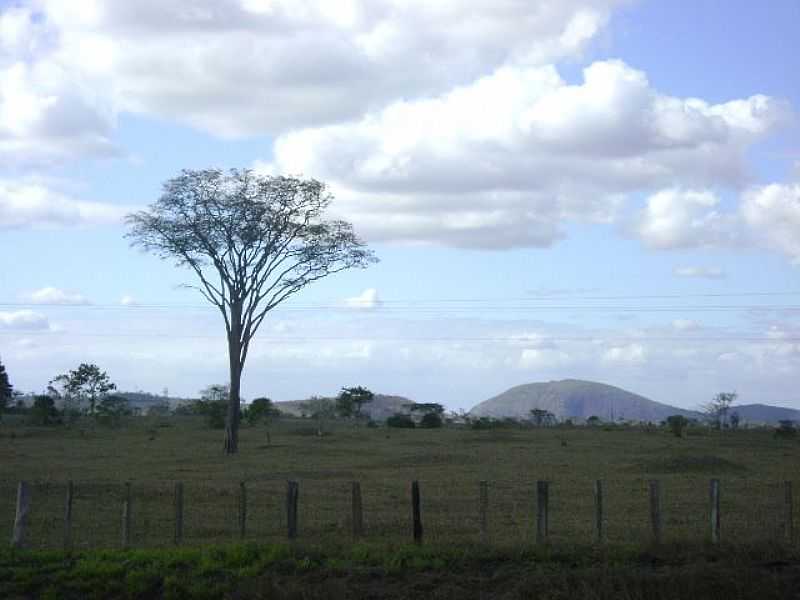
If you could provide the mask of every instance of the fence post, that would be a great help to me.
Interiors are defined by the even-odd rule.
[[[480,481],[479,486],[479,516],[480,538],[480,542],[485,545],[488,544],[488,481]]]
[[[64,538],[63,542],[64,550],[67,551],[71,550],[72,546],[72,512],[74,492],[74,486],[72,481],[70,479],[67,483],[65,502],[64,521]]]
[[[363,536],[363,514],[362,499],[360,483],[356,481],[352,481],[352,518],[353,538],[357,539]]]
[[[30,508],[30,503],[31,497],[28,483],[24,481],[18,482],[15,518],[13,528],[11,544],[12,548],[19,549],[24,548],[25,536]]]
[[[537,481],[537,543],[543,543],[547,541],[549,530],[548,514],[549,504],[549,482],[545,481]]]
[[[412,506],[413,532],[413,539],[416,544],[421,544],[423,536],[423,528],[421,518],[420,495],[419,482],[415,479],[411,484]]]
[[[126,481],[123,503],[122,520],[122,545],[125,549],[130,547],[131,537],[132,504],[131,483]]]
[[[720,539],[720,502],[719,479],[711,479],[710,484],[710,506],[711,528],[711,542],[715,544],[719,543]]]
[[[649,487],[650,511],[650,518],[654,543],[661,543],[662,539],[662,525],[660,480],[649,480]]]
[[[596,540],[599,544],[605,542],[604,517],[603,492],[603,480],[596,480],[594,486],[595,516]]]
[[[791,481],[784,481],[784,508],[785,514],[784,518],[785,524],[785,533],[786,541],[790,544],[792,544],[794,540],[793,503],[792,484]]]
[[[299,487],[297,482],[291,480],[287,482],[287,518],[288,538],[293,541],[297,536],[297,527],[298,505]]]
[[[174,497],[175,507],[175,520],[174,543],[177,545],[181,544],[183,537],[183,523],[184,507],[183,482],[176,482],[175,485]]]
[[[239,487],[239,528],[240,538],[244,539],[246,535],[247,507],[247,502],[246,483],[242,480]]]

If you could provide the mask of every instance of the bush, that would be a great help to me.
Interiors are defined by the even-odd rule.
[[[688,425],[689,421],[685,416],[681,415],[672,415],[667,417],[666,422],[668,427],[675,437],[683,437],[684,431]]]
[[[413,420],[410,416],[401,413],[397,413],[392,416],[386,419],[386,423],[387,427],[402,428],[415,428],[415,424]]]
[[[441,428],[443,424],[442,416],[436,412],[430,412],[425,414],[422,418],[420,422],[420,428]]]
[[[779,425],[775,430],[774,435],[776,438],[787,439],[792,439],[797,437],[797,429],[793,420],[780,420]]]
[[[55,406],[53,398],[46,395],[38,395],[34,397],[34,401],[29,413],[28,419],[31,424],[38,425],[52,425],[61,423],[59,413]]]

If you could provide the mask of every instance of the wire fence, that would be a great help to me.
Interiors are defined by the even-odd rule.
[[[153,481],[112,482],[102,481],[57,482],[53,481],[0,482],[0,533],[14,545],[31,549],[137,547],[228,543],[233,541],[276,542],[291,538],[315,544],[339,544],[354,538],[395,543],[470,544],[482,543],[511,547],[541,542],[563,544],[602,542],[611,544],[683,541],[719,541],[744,543],[768,540],[794,543],[796,515],[791,482],[674,477],[657,480],[622,478],[561,487],[556,479],[545,484],[532,480],[475,481],[473,487],[454,486],[444,480],[418,480],[418,510],[414,511],[413,483],[394,480],[359,482],[357,494],[352,481],[335,479],[298,479],[293,499],[287,481],[275,480],[236,483]]]

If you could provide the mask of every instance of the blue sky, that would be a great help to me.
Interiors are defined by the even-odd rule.
[[[197,294],[179,287],[191,274],[128,247],[120,217],[157,199],[162,183],[184,168],[251,167],[263,173],[299,174],[324,179],[336,197],[332,214],[350,220],[382,260],[379,265],[318,282],[272,314],[256,341],[242,380],[244,395],[297,399],[355,384],[463,410],[518,383],[573,377],[600,380],[680,406],[695,407],[720,391],[737,390],[742,400],[800,407],[795,387],[799,364],[800,164],[798,46],[792,27],[800,18],[797,2],[674,2],[570,0],[561,3],[444,1],[436,3],[352,0],[331,11],[331,3],[266,1],[186,2],[101,2],[0,2],[0,356],[17,388],[32,392],[80,362],[97,362],[121,387],[188,396],[227,377],[222,320]]]

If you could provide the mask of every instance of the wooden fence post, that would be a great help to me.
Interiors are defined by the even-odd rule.
[[[710,507],[711,529],[711,542],[715,544],[719,543],[720,539],[720,500],[719,479],[711,479],[710,484]]]
[[[74,486],[72,481],[68,481],[66,491],[64,517],[64,535],[63,546],[65,551],[71,550],[72,546],[72,514],[74,491]]]
[[[132,503],[131,482],[125,482],[125,492],[123,501],[122,522],[122,546],[129,549],[131,540]]]
[[[537,543],[542,543],[546,542],[549,534],[549,482],[545,481],[537,481]]]
[[[179,546],[182,542],[183,536],[184,508],[183,482],[176,482],[175,485],[174,498],[175,520],[174,543]]]
[[[784,481],[784,530],[786,540],[789,544],[793,544],[794,539],[793,502],[792,485],[792,481]]]
[[[353,538],[357,539],[363,536],[363,514],[362,499],[360,483],[356,481],[352,481],[352,528]]]
[[[480,541],[483,545],[488,544],[488,481],[480,481],[479,486],[479,517],[480,537]]]
[[[288,538],[293,541],[297,536],[297,532],[298,526],[297,522],[298,512],[298,505],[299,487],[297,481],[287,481],[287,518]]]
[[[650,516],[653,539],[656,544],[661,543],[662,539],[662,525],[660,480],[649,480],[649,487],[650,511]]]
[[[412,506],[413,532],[413,539],[416,544],[421,544],[423,536],[423,528],[421,518],[420,493],[419,483],[416,479],[411,484]]]
[[[596,480],[594,486],[595,516],[596,542],[603,543],[605,540],[604,517],[603,490],[603,480]]]
[[[25,543],[25,536],[30,508],[31,495],[28,483],[24,481],[18,482],[15,518],[13,528],[11,544],[12,548],[19,549],[23,548]]]
[[[239,530],[240,538],[244,539],[246,535],[247,509],[247,502],[246,483],[242,480],[239,487]]]

